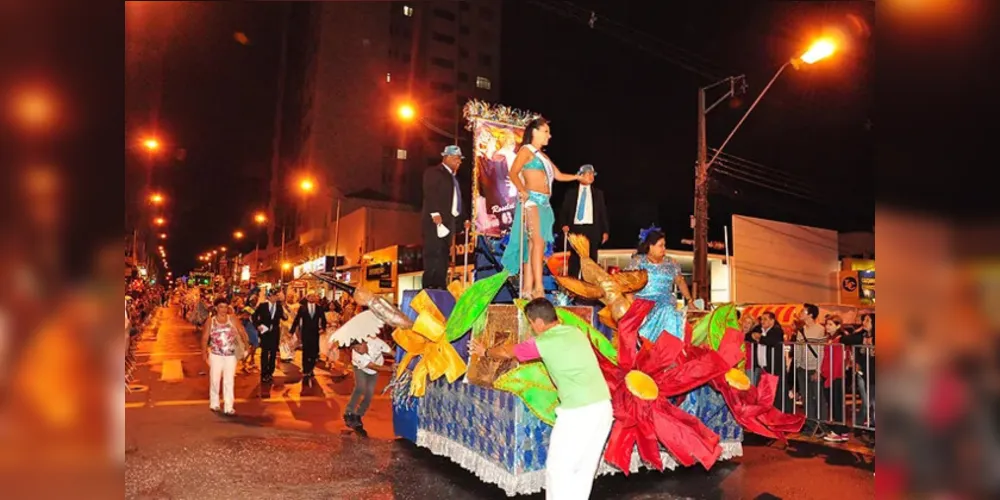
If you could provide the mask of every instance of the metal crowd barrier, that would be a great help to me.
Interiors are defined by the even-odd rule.
[[[785,342],[779,347],[753,343],[746,343],[748,377],[756,384],[762,373],[770,373],[779,377],[774,406],[783,412],[793,414],[804,414],[807,418],[807,430],[816,435],[832,432],[845,435],[850,429],[875,432],[875,400],[875,345],[851,346],[821,342]],[[838,365],[843,366],[843,370],[837,370]],[[824,377],[824,373],[829,375],[829,381]]]

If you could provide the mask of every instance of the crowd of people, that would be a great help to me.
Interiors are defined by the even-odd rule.
[[[797,406],[802,405],[808,417],[829,442],[846,442],[849,438],[849,425],[854,424],[859,427],[874,428],[875,412],[875,314],[863,314],[858,325],[846,325],[841,315],[827,314],[820,322],[818,306],[811,304],[805,304],[799,317],[788,333],[783,329],[773,312],[765,312],[758,318],[746,316],[741,318],[741,325],[749,344],[747,365],[752,374],[752,379],[755,383],[763,372],[778,376],[781,385],[774,401],[775,407],[792,414]],[[848,408],[854,408],[855,412],[849,415],[844,411]]]
[[[286,292],[253,286],[233,291],[224,287],[208,288],[190,287],[180,284],[175,290],[173,299],[183,318],[200,328],[204,362],[209,366],[210,384],[210,410],[229,416],[235,414],[233,389],[237,375],[259,375],[262,388],[273,385],[278,360],[286,364],[294,364],[297,351],[301,351],[302,385],[308,388],[316,383],[315,368],[323,366],[337,378],[353,374],[356,386],[344,415],[347,426],[363,431],[362,418],[372,401],[378,372],[387,370],[384,355],[392,352],[390,341],[377,338],[354,342],[344,354],[328,337],[362,310],[348,293],[335,300],[313,293]],[[344,360],[349,351],[350,361]],[[381,337],[388,338],[383,331]]]

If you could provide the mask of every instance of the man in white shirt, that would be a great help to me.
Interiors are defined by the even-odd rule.
[[[559,215],[561,220],[564,237],[569,233],[584,235],[590,241],[590,257],[593,261],[598,262],[598,250],[608,240],[610,227],[608,215],[603,192],[592,185],[596,178],[596,171],[592,165],[587,164],[580,167],[577,174],[582,176],[577,190],[568,192],[565,198]],[[580,258],[575,252],[571,252],[569,268],[569,276],[578,277],[580,272]]]
[[[820,380],[819,371],[823,358],[824,347],[823,343],[826,338],[825,328],[816,321],[819,314],[819,308],[812,304],[805,304],[800,314],[800,319],[804,325],[801,331],[797,332],[794,353],[794,363],[796,375],[796,390],[802,396],[806,406],[806,413],[808,418],[819,418],[822,398],[820,397],[823,387]]]
[[[423,182],[423,251],[424,265],[423,288],[443,289],[447,287],[447,276],[451,244],[463,206],[459,184],[456,176],[464,158],[461,149],[456,145],[449,145],[441,152],[443,159],[441,165],[427,169],[424,173]]]
[[[352,363],[354,367],[355,386],[345,411],[344,418],[346,425],[351,428],[363,430],[362,419],[369,407],[374,395],[379,371],[389,371],[384,365],[384,354],[392,352],[386,343],[376,337],[363,341],[359,341],[352,346]]]

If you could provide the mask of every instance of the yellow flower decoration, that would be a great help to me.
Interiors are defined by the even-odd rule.
[[[425,292],[421,292],[411,303],[411,307],[419,314],[411,330],[397,329],[393,334],[393,339],[406,353],[397,367],[397,376],[400,376],[414,358],[420,355],[420,359],[413,370],[410,391],[411,396],[422,397],[426,392],[427,377],[433,381],[445,376],[449,383],[453,383],[467,372],[467,365],[447,339],[445,332],[445,321],[444,316]]]

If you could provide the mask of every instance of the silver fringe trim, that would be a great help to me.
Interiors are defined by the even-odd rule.
[[[532,494],[542,491],[545,486],[545,471],[543,470],[514,474],[495,462],[453,440],[425,430],[418,430],[416,445],[427,449],[435,455],[448,458],[464,469],[468,470],[484,482],[496,485],[509,497]],[[743,449],[741,441],[721,443],[723,451],[719,461],[724,461],[743,456]],[[597,477],[601,476],[622,473],[619,469],[603,461],[597,470]],[[649,467],[644,464],[636,451],[633,455],[630,467],[630,473],[636,473]],[[665,470],[675,470],[680,466],[666,451],[660,451]]]
[[[463,115],[466,121],[466,130],[474,130],[474,124],[477,119],[496,122],[523,128],[527,126],[529,122],[542,116],[540,114],[526,110],[522,110],[498,104],[495,104],[475,99],[470,99],[463,107]]]

